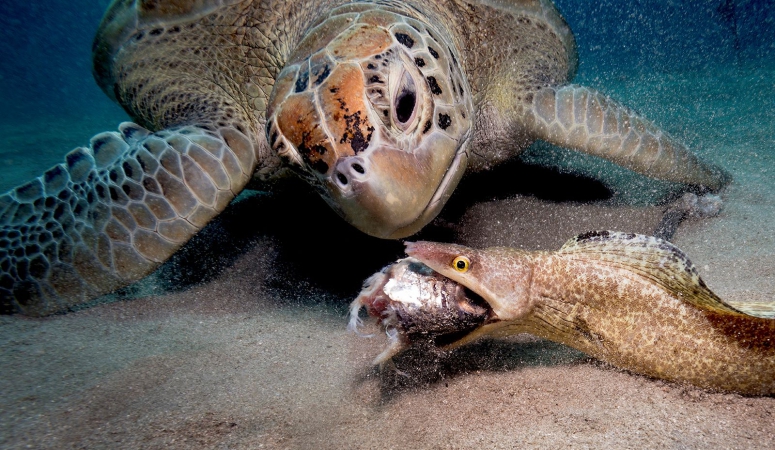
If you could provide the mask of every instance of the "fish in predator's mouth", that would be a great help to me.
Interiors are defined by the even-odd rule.
[[[440,274],[414,258],[407,257],[387,266],[366,280],[361,292],[351,305],[348,329],[357,333],[362,323],[358,312],[364,307],[370,316],[376,318],[378,323],[385,331],[389,340],[389,346],[374,360],[374,364],[381,364],[407,348],[419,342],[430,342],[436,347],[443,347],[456,341],[483,324],[492,316],[492,311],[488,304],[478,295],[456,282]]]

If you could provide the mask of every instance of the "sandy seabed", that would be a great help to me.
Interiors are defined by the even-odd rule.
[[[307,195],[280,193],[274,199],[258,193],[242,198],[170,263],[142,282],[81,311],[40,319],[11,316],[0,317],[0,448],[720,448],[775,448],[775,399],[706,391],[626,373],[565,347],[526,336],[480,342],[445,355],[410,352],[395,363],[406,375],[372,369],[369,363],[386,342],[380,337],[366,339],[346,333],[346,309],[366,275],[400,255],[401,244],[376,241],[359,236]],[[694,260],[707,284],[725,300],[775,302],[775,82],[775,69],[748,67],[675,75],[652,75],[612,80],[586,80],[639,110],[731,173],[735,181],[723,192],[724,208],[719,217],[685,222],[672,240]],[[605,162],[538,145],[518,162],[491,175],[468,179],[441,218],[422,237],[455,241],[474,246],[507,245],[531,249],[555,249],[576,233],[597,229],[651,233],[665,207],[657,203],[675,187],[634,176]],[[307,233],[289,233],[289,225],[301,223]],[[73,128],[53,127],[52,134]]]

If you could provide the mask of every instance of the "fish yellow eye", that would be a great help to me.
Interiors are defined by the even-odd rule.
[[[462,273],[467,272],[470,266],[470,262],[468,258],[464,256],[458,256],[453,260],[452,265],[455,270]]]

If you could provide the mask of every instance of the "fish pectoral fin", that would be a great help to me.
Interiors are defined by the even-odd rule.
[[[527,331],[520,328],[518,321],[500,321],[486,324],[476,329],[457,340],[441,347],[442,350],[447,351],[453,350],[482,338],[487,337],[494,338],[511,336],[517,334],[522,333]]]
[[[701,309],[720,313],[772,318],[774,314],[765,307],[748,308],[743,304],[732,305],[724,301],[709,289],[700,277],[697,269],[683,251],[667,241],[650,236],[607,231],[598,231],[581,234],[571,239],[558,251],[559,255],[574,259],[599,262],[626,270],[648,279],[684,301]]]
[[[486,326],[475,329],[475,330],[470,333],[457,340],[445,345],[441,347],[441,350],[446,351],[450,351],[458,348],[475,341],[481,337],[486,336],[490,334]]]

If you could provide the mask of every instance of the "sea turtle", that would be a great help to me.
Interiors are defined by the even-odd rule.
[[[484,170],[519,153],[536,139],[596,155],[652,177],[680,182],[707,191],[719,190],[727,180],[721,171],[703,162],[653,124],[594,89],[570,84],[577,62],[573,34],[549,0],[452,0],[378,1],[310,0],[113,0],[93,41],[93,72],[102,91],[123,106],[136,123],[122,123],[116,132],[100,133],[41,176],[0,196],[0,291],[4,310],[39,315],[60,311],[148,275],[226,207],[252,178],[265,181],[289,168],[308,181],[344,219],[362,231],[383,238],[400,238],[418,231],[439,212],[466,170]]]
[[[357,330],[359,324],[358,311],[363,307],[380,321],[390,337],[390,345],[374,362],[384,363],[409,346],[425,342],[450,349],[483,337],[498,337],[528,333],[573,347],[594,357],[633,372],[707,388],[756,395],[775,395],[775,305],[750,303],[726,303],[707,287],[686,254],[669,242],[650,236],[605,231],[584,233],[571,239],[558,251],[528,251],[501,247],[474,249],[458,245],[427,242],[407,242],[406,253],[411,256],[389,266],[368,279],[351,308],[350,328]]]

